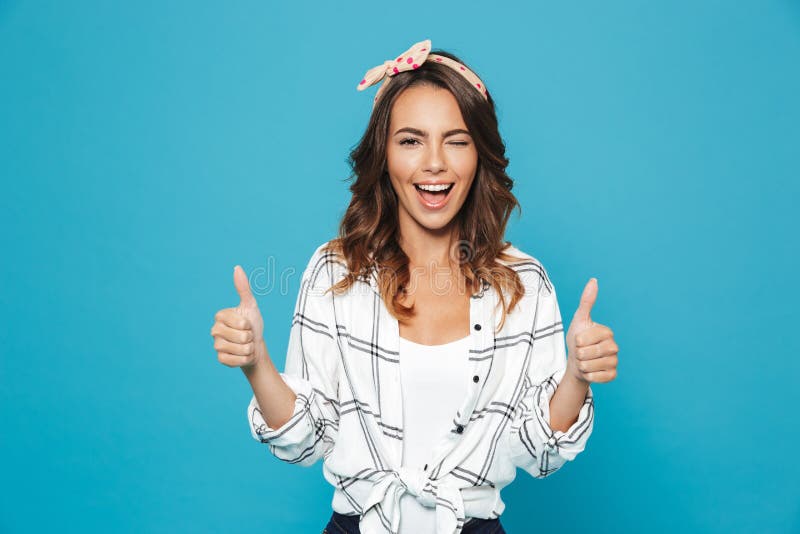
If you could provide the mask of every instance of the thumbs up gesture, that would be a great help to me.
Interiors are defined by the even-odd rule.
[[[598,289],[597,278],[591,278],[585,287],[581,296],[579,306],[573,317],[566,336],[568,350],[567,371],[584,383],[599,382],[609,382],[617,376],[618,346],[614,340],[612,330],[607,326],[593,322],[590,316],[591,309],[596,300]]]
[[[247,276],[242,268],[238,264],[234,269],[233,277],[235,287],[240,298],[239,306],[219,310],[215,315],[215,321],[210,333],[215,340],[214,347],[218,354],[218,361],[230,367],[240,367],[244,370],[255,365],[265,352],[263,337],[263,320],[256,301],[251,291]]]

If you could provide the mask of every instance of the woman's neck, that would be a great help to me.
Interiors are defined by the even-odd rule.
[[[409,258],[411,268],[422,268],[427,272],[434,269],[451,268],[458,268],[458,259],[452,250],[456,242],[456,236],[454,231],[437,233],[423,231],[409,237],[400,236],[400,246]]]

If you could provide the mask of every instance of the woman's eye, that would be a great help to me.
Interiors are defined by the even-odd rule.
[[[402,145],[412,145],[419,142],[416,139],[412,138],[407,138],[400,141],[401,146]],[[454,142],[450,142],[450,144],[460,146],[467,146],[469,143],[465,141],[452,141]]]

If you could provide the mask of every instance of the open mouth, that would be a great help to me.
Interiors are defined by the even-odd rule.
[[[451,192],[454,188],[454,183],[450,183],[445,189],[434,191],[428,190],[421,188],[418,184],[414,184],[419,197],[423,204],[429,207],[434,208],[442,207],[449,198]]]

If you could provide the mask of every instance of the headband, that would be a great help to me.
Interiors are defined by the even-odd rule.
[[[360,91],[383,80],[373,100],[373,107],[392,77],[400,72],[416,69],[424,62],[429,59],[448,66],[465,77],[476,90],[488,101],[488,94],[484,84],[478,76],[463,64],[441,55],[429,53],[431,41],[427,39],[414,45],[394,60],[388,60],[368,70],[356,89]]]

